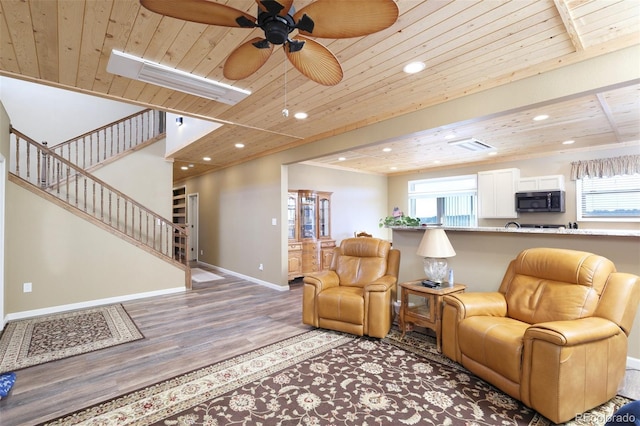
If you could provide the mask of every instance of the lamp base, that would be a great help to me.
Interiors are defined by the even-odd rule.
[[[441,285],[445,280],[446,275],[448,271],[448,263],[446,259],[442,258],[434,258],[424,257],[424,269],[427,279]]]

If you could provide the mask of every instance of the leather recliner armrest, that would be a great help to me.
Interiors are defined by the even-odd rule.
[[[623,332],[618,325],[613,322],[606,319],[595,317],[590,317],[581,319],[562,321],[557,321],[534,324],[525,331],[524,339],[537,339],[546,341],[559,346],[572,346],[602,340]]]
[[[453,307],[457,310],[459,319],[466,318],[473,316],[496,316],[503,317],[507,315],[507,303],[503,294],[498,292],[490,292],[486,293],[458,293],[444,296],[444,303]]]
[[[390,275],[386,275],[373,282],[368,284],[364,287],[364,292],[384,292],[390,290],[396,284],[397,278]]]
[[[312,285],[316,287],[316,294],[328,288],[335,287],[339,286],[339,278],[335,271],[331,270],[327,270],[304,276],[303,283]]]

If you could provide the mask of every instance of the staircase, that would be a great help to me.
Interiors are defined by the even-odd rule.
[[[87,169],[94,169],[123,155],[153,143],[164,137],[164,114],[146,110],[51,148],[37,142],[15,129],[11,128],[11,155],[9,180],[57,204],[90,222],[185,271],[185,287],[191,288],[190,271],[183,250],[176,250],[176,242],[186,241],[188,237],[186,228],[176,224],[145,207],[90,173]]]

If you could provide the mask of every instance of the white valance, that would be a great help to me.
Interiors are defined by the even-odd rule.
[[[571,180],[581,179],[587,177],[593,178],[610,177],[614,176],[640,174],[640,155],[628,155],[617,157],[582,161],[572,162],[571,175]]]

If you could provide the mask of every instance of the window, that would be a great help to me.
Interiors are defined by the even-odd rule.
[[[440,224],[450,227],[477,227],[477,175],[465,175],[452,177],[408,181],[409,216],[420,218],[421,224]]]
[[[576,180],[576,187],[577,219],[584,221],[604,221],[623,222],[640,221],[640,174],[595,178],[586,177]]]

